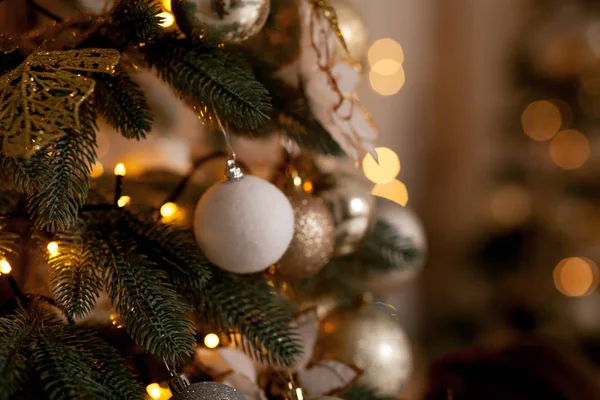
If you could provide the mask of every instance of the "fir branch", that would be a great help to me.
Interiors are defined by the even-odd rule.
[[[0,318],[0,399],[4,400],[9,398],[22,389],[29,376],[31,368],[30,357],[30,349],[32,342],[31,334],[37,318],[35,314],[19,309],[16,314],[5,318]]]
[[[129,74],[121,64],[118,64],[113,75],[105,74],[98,74],[95,78],[97,83],[95,91],[96,108],[108,123],[112,126],[127,139],[144,139],[152,128],[153,119],[151,110],[148,104],[143,91],[139,85],[133,80]]]
[[[346,400],[394,400],[394,397],[381,396],[377,395],[375,390],[363,384],[360,383],[353,386],[345,393],[343,398]]]
[[[20,192],[28,195],[32,195],[42,187],[45,181],[49,179],[51,175],[51,171],[47,162],[47,155],[43,152],[38,152],[29,159],[6,157],[0,154],[0,171],[7,180]]]
[[[267,121],[271,107],[269,93],[255,78],[251,68],[243,64],[240,54],[236,57],[220,48],[213,47],[187,39],[178,39],[173,36],[167,36],[142,48],[149,65],[157,70],[161,78],[172,85],[184,98],[196,106],[207,118],[215,114],[225,122],[230,122],[239,128],[255,129]]]
[[[186,314],[190,309],[169,285],[165,283],[166,274],[156,270],[154,265],[142,255],[136,253],[136,247],[133,240],[119,242],[109,234],[105,238],[105,242],[110,251],[107,258],[106,273],[106,286],[110,299],[125,322],[130,336],[140,345],[151,353],[172,363],[177,364],[183,361],[184,357],[192,353],[195,340],[193,335],[194,325]]]
[[[19,237],[17,234],[10,232],[6,230],[6,224],[4,220],[0,217],[0,258],[5,256],[5,255],[14,251],[15,242],[17,241]]]
[[[96,260],[89,243],[83,243],[78,232],[73,235],[61,234],[56,240],[60,249],[59,254],[49,259],[49,267],[50,283],[53,295],[57,305],[65,314],[69,318],[85,316],[93,309],[103,287],[102,280],[99,275]]]
[[[146,43],[160,36],[162,32],[160,25],[162,18],[157,15],[162,11],[160,3],[155,0],[120,0],[112,14],[112,23],[107,27],[107,31],[114,36],[117,40],[126,44],[137,46],[141,43]]]
[[[90,183],[89,175],[95,162],[96,154],[95,119],[91,112],[84,112],[81,118],[81,127],[79,131],[70,130],[60,139],[36,154],[31,170],[23,180],[27,181],[22,186],[30,196],[29,205],[31,216],[35,221],[36,228],[49,231],[66,230],[77,220],[77,214],[86,201]]]
[[[241,342],[243,350],[255,358],[276,365],[290,366],[296,355],[301,352],[298,338],[294,330],[288,325],[292,319],[291,311],[262,276],[243,276],[218,270],[214,272],[213,278],[203,293],[197,293],[195,300],[199,308],[219,330],[230,333],[238,333],[244,338]]]
[[[397,229],[384,220],[377,220],[374,229],[364,238],[362,246],[358,256],[361,260],[362,264],[369,267],[370,271],[382,273],[391,271],[397,269],[404,269],[411,268],[420,262],[424,254],[416,245],[400,235]]]
[[[23,196],[22,194],[15,190],[7,189],[9,190],[4,190],[0,191],[0,214],[8,214],[16,211],[18,204],[22,200]],[[4,184],[0,179],[0,185]]]

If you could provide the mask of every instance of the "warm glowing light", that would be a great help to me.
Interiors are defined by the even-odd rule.
[[[590,155],[590,146],[588,138],[580,132],[575,130],[566,130],[558,133],[552,140],[550,144],[550,156],[553,162],[559,167],[567,170],[571,170],[579,168],[586,162]]]
[[[165,218],[172,218],[176,214],[178,210],[178,206],[175,203],[169,202],[167,203],[166,203],[161,207],[160,212],[161,216]]]
[[[386,343],[380,343],[378,347],[378,352],[381,358],[385,360],[390,359],[393,353],[393,349],[391,345]]]
[[[160,26],[164,28],[168,28],[174,24],[175,20],[174,15],[169,12],[166,11],[158,14],[156,16],[162,18],[162,22],[159,23]]]
[[[351,200],[349,205],[351,210],[356,213],[360,213],[365,210],[366,206],[366,205],[363,200],[356,198]]]
[[[404,70],[401,67],[397,72],[391,75],[383,75],[379,73],[374,69],[370,70],[369,77],[370,84],[373,90],[379,94],[385,96],[389,96],[397,94],[403,86],[406,78]]]
[[[387,183],[395,179],[398,175],[401,169],[400,161],[396,153],[390,149],[383,147],[378,147],[376,151],[379,163],[375,160],[371,154],[367,154],[363,160],[362,164],[364,173],[367,178],[376,184]]]
[[[148,385],[146,389],[149,396],[153,399],[160,400],[163,396],[163,390],[158,383],[153,383],[149,385]]]
[[[573,257],[562,260],[555,269],[553,275],[555,285],[558,290],[565,295],[571,297],[578,297],[587,296],[594,292],[598,286],[600,277],[598,266],[592,261],[586,258],[577,257]]]
[[[562,124],[561,114],[559,108],[554,104],[549,101],[535,101],[528,105],[522,115],[521,120],[524,132],[532,139],[538,141],[550,140],[560,129]]]
[[[383,38],[385,39],[380,39],[374,42],[370,48],[368,54],[368,60],[371,67],[374,67],[379,61],[387,59],[395,60],[401,65],[404,61],[404,55],[403,50],[400,44],[394,40],[390,38]]]
[[[102,164],[100,162],[96,162],[96,163],[93,167],[91,172],[90,175],[91,178],[98,178],[102,176],[104,172],[104,168]]]
[[[213,333],[212,333],[205,336],[204,341],[205,346],[211,349],[215,348],[219,345],[220,341],[219,336]]]
[[[6,274],[10,273],[12,269],[10,263],[5,259],[1,259],[0,262],[0,273],[5,274]]]
[[[118,176],[125,176],[126,174],[126,168],[124,164],[123,163],[119,163],[115,166],[114,170],[114,174]]]
[[[302,178],[300,176],[296,176],[293,178],[293,182],[294,186],[301,186],[302,184]]]
[[[49,244],[48,242],[47,249],[49,254],[51,258],[54,257],[56,257],[59,253],[59,246],[57,242],[50,242]]]
[[[507,184],[497,189],[492,195],[490,202],[490,211],[493,219],[499,223],[506,226],[515,226],[524,222],[531,215],[532,201],[529,192],[521,186],[516,184]]]
[[[120,208],[125,207],[130,204],[131,199],[130,196],[122,196],[118,199],[117,203]]]
[[[303,392],[301,388],[296,388],[296,396],[297,400],[304,400]]]
[[[302,189],[303,187],[304,192],[309,194],[313,193],[314,187],[311,181],[310,180],[306,180],[303,184]]]
[[[407,205],[409,199],[408,195],[408,191],[405,185],[401,182],[397,180],[391,180],[393,181],[383,184],[379,184],[374,187],[371,193],[375,196],[381,197],[395,202],[403,206]]]
[[[402,68],[402,64],[396,60],[388,58],[387,59],[383,59],[379,61],[373,65],[372,70],[376,72],[376,73],[380,75],[385,76],[393,75],[399,72]]]
[[[163,8],[167,11],[172,11],[171,4],[171,0],[162,0]]]

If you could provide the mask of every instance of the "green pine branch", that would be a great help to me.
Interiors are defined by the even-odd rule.
[[[146,43],[162,35],[162,30],[159,24],[162,22],[162,17],[157,16],[162,10],[160,3],[155,0],[120,0],[113,12],[111,18],[111,22],[106,28],[107,32],[123,43],[135,46]]]
[[[106,121],[127,139],[144,139],[152,128],[153,118],[151,109],[147,102],[146,98],[142,89],[131,77],[126,69],[120,63],[112,75],[108,74],[98,74],[95,78],[97,84],[95,90],[95,100],[96,108]]]
[[[16,241],[20,238],[18,235],[12,232],[6,230],[6,222],[0,217],[0,258],[14,251]]]
[[[82,317],[88,314],[94,307],[102,289],[103,285],[94,251],[90,247],[90,243],[83,243],[80,232],[75,231],[74,233],[59,235],[56,241],[60,250],[57,256],[49,258],[49,266],[50,284],[54,299],[57,305],[65,314],[67,318]]]
[[[8,214],[16,211],[17,206],[24,196],[16,190],[10,189],[4,190],[4,189],[0,191],[0,214]],[[0,185],[6,185],[7,183],[0,180]]]
[[[403,269],[412,268],[421,261],[424,254],[416,245],[406,238],[401,236],[397,229],[387,222],[383,220],[377,220],[374,229],[364,238],[362,246],[358,256],[363,264],[368,267],[370,271],[383,273],[398,269]]]
[[[171,84],[182,97],[196,106],[199,113],[208,119],[215,114],[224,122],[229,122],[242,129],[255,129],[266,122],[271,108],[269,93],[255,78],[251,68],[243,63],[240,55],[235,56],[222,49],[188,39],[178,39],[173,36],[166,36],[142,48],[148,64],[156,69],[162,79]]]
[[[211,281],[204,292],[195,294],[195,299],[199,312],[205,315],[219,330],[229,333],[239,333],[242,337],[241,345],[243,350],[255,358],[276,365],[290,366],[296,355],[301,351],[295,331],[288,325],[292,319],[291,310],[261,276],[244,276],[219,270],[215,272]]]
[[[178,295],[166,282],[166,274],[155,269],[155,265],[148,260],[144,255],[136,253],[137,249],[134,240],[119,241],[108,232],[104,244],[108,249],[105,286],[112,302],[124,320],[129,334],[135,341],[149,352],[172,363],[179,364],[184,358],[192,353],[195,340],[193,335],[194,325],[187,315],[189,308]]]
[[[30,373],[31,367],[30,359],[31,359],[32,332],[36,323],[37,315],[19,309],[16,314],[8,317],[0,318],[0,400],[7,400],[22,389],[27,381]]]
[[[23,181],[19,187],[30,195],[29,200],[30,215],[35,221],[36,228],[50,231],[67,230],[77,219],[78,212],[85,202],[88,193],[90,182],[89,175],[95,162],[96,156],[95,116],[90,112],[84,112],[80,119],[81,127],[78,131],[68,129],[63,137],[36,154],[26,172],[28,176],[22,179],[15,178],[16,182]]]
[[[349,390],[344,393],[344,400],[394,400],[394,397],[382,396],[377,395],[375,390],[371,388],[366,385],[358,383],[352,386]]]

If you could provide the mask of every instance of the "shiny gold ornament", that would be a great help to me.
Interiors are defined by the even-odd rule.
[[[302,279],[318,273],[330,260],[335,248],[335,225],[330,210],[323,204],[323,200],[302,192],[293,191],[287,194],[294,211],[295,221],[294,236],[288,249],[277,265],[277,273],[286,279]]]
[[[85,49],[59,52],[38,52],[31,55],[16,69],[0,77],[0,135],[2,139],[2,153],[9,157],[29,157],[49,143],[63,136],[66,129],[76,129],[80,127],[79,114],[79,107],[94,92],[95,80],[79,74],[79,72],[112,73],[119,60],[119,52],[111,49]]]
[[[191,37],[196,36],[213,38],[223,42],[241,42],[257,34],[264,26],[269,15],[270,7],[270,0],[172,0],[172,7],[177,23],[187,36]]]
[[[350,254],[355,251],[369,228],[374,218],[374,199],[370,193],[370,185],[364,180],[345,172],[341,171],[326,177],[323,185],[326,189],[317,191],[316,195],[322,198],[334,216],[336,233],[336,247],[334,255],[338,256]]]
[[[349,55],[351,59],[361,61],[366,55],[369,42],[369,32],[360,14],[348,0],[331,0],[332,7],[336,10],[338,21],[338,26],[345,41],[345,45],[340,44],[336,50],[336,59],[344,59]]]
[[[358,309],[341,309],[333,312],[322,321],[319,336],[316,353],[320,359],[337,359],[355,365],[364,371],[360,381],[375,389],[379,395],[394,397],[398,394],[408,379],[412,369],[412,356],[409,342],[403,330],[396,319],[389,312],[387,308],[370,305],[364,305]]]
[[[339,40],[343,48],[348,52],[349,52],[346,40],[340,27],[336,10],[336,8],[331,5],[329,0],[311,0],[312,7],[319,9],[322,14],[327,20],[331,26]]]

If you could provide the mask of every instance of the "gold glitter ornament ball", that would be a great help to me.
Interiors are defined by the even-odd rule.
[[[172,0],[172,7],[177,23],[184,33],[189,37],[200,36],[205,36],[229,43],[239,43],[257,34],[264,26],[268,18],[270,10],[270,0]]]
[[[170,400],[246,400],[243,396],[233,388],[229,386],[215,382],[199,382],[185,388],[181,392],[174,395]]]
[[[322,321],[316,352],[321,359],[337,359],[355,365],[364,371],[360,381],[376,390],[379,395],[396,397],[407,381],[412,371],[412,356],[409,342],[402,328],[394,317],[390,315],[387,308],[365,305],[357,309],[340,309],[333,312]]]
[[[348,57],[348,52],[351,59],[359,61],[365,58],[369,42],[369,32],[361,15],[348,0],[331,0],[330,3],[335,10],[338,18],[338,23],[346,44],[348,51],[347,53],[339,40],[336,50],[336,59],[344,59]]]
[[[293,191],[287,195],[294,210],[295,223],[293,239],[287,251],[277,265],[277,271],[280,276],[290,279],[302,279],[316,274],[328,263],[332,256],[335,248],[335,224],[332,214],[320,198],[317,198],[303,192]]]

